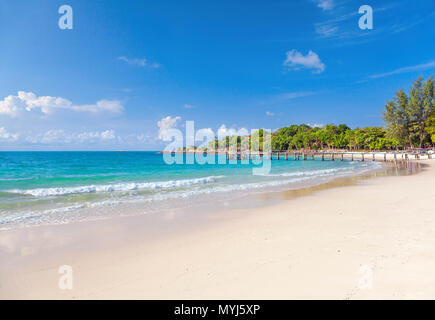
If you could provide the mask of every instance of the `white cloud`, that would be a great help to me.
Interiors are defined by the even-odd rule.
[[[300,92],[291,92],[279,94],[277,97],[278,100],[290,100],[302,97],[310,96],[316,94],[316,92],[306,91],[302,91]]]
[[[152,140],[153,140],[151,136],[147,134],[145,134],[141,133],[143,134],[138,134],[133,136],[137,142],[142,143],[148,142]]]
[[[98,131],[84,132],[67,134],[64,130],[55,130],[49,130],[44,133],[36,135],[30,135],[26,137],[25,141],[32,143],[52,144],[59,143],[76,144],[108,141],[115,140],[117,137],[114,130]]]
[[[164,140],[167,138],[168,130],[172,129],[172,128],[176,127],[177,123],[182,119],[178,116],[174,117],[168,116],[164,118],[157,122],[157,126],[159,127],[158,138],[162,140]]]
[[[120,101],[116,100],[99,100],[96,104],[86,105],[76,106],[72,106],[71,110],[78,111],[83,111],[95,113],[105,112],[109,113],[118,114],[122,114],[124,110],[124,108]]]
[[[81,105],[75,105],[67,99],[61,97],[45,96],[36,96],[36,94],[29,92],[19,91],[16,96],[10,95],[1,100],[0,101],[0,114],[8,115],[12,117],[16,117],[21,113],[36,111],[40,111],[43,115],[48,115],[52,113],[56,110],[69,110],[79,112],[85,112],[98,113],[103,112],[117,114],[121,114],[124,110],[124,108],[120,101],[116,100],[98,100],[95,104]]]
[[[118,136],[116,137],[120,143],[122,143],[123,146],[127,145],[132,146],[138,146],[143,147],[144,145],[148,145],[156,143],[156,137],[150,134],[146,133],[131,133],[122,137]]]
[[[124,56],[119,56],[118,59],[126,62],[126,63],[135,65],[143,67],[147,64],[147,60],[145,58],[139,59],[128,59],[128,58]]]
[[[31,131],[23,131],[19,133],[10,133],[4,127],[0,127],[0,144],[4,144],[5,148],[10,143],[15,147],[19,149],[25,148],[44,147],[54,147],[52,146],[63,147],[68,146],[72,148],[81,147],[97,146],[102,147],[116,147],[122,149],[128,147],[143,147],[148,145],[157,143],[155,135],[148,133],[127,133],[121,136],[111,129],[101,130],[66,131],[65,129],[51,129],[37,132]]]
[[[309,50],[308,54],[304,56],[302,53],[294,49],[287,52],[286,55],[286,59],[283,64],[284,65],[292,68],[298,70],[301,68],[314,69],[313,73],[322,73],[325,69],[325,65],[321,61],[318,55],[314,51]]]
[[[324,37],[330,37],[336,34],[338,30],[338,28],[337,26],[327,25],[317,24],[316,27],[316,33],[319,34]]]
[[[350,10],[348,6],[344,5],[344,1],[334,6],[334,15],[328,15],[331,19],[315,23],[315,30],[322,38],[335,39],[333,46],[339,47],[342,46],[355,45],[381,39],[389,35],[404,31],[414,27],[419,24],[427,22],[435,17],[435,13],[429,12],[422,14],[417,9],[410,7],[407,15],[402,17],[401,21],[392,18],[391,12],[394,12],[400,5],[401,1],[395,1],[381,7],[377,6],[372,9],[379,22],[380,19],[384,22],[381,27],[378,23],[377,27],[369,32],[363,32],[358,28],[354,27],[360,16],[358,12],[358,8]]]
[[[38,141],[38,137],[33,141],[48,144],[55,142],[70,142],[70,138],[67,136],[63,130],[49,130],[42,135]]]
[[[200,134],[209,136],[213,136],[213,137],[215,136],[214,131],[210,128],[201,128],[203,129],[199,129],[196,134]]]
[[[326,11],[326,10],[330,10],[334,8],[334,1],[332,0],[317,0],[317,6],[321,8]]]
[[[25,141],[36,144],[37,143],[48,144],[52,143],[69,142],[71,141],[68,135],[62,130],[58,130],[52,129],[54,130],[49,130],[44,133],[36,134],[31,134],[26,137],[25,136]]]
[[[246,128],[241,128],[237,130],[233,128],[227,128],[225,124],[223,124],[219,127],[218,132],[218,137],[235,136],[242,136],[250,134]]]
[[[184,108],[187,109],[192,109],[196,108],[196,106],[188,104],[184,104]]]
[[[313,128],[321,128],[326,127],[324,126],[326,125],[317,123],[311,124],[309,123],[308,125]]]
[[[107,130],[103,132],[102,131],[100,135],[103,140],[110,140],[115,139],[115,134],[114,130]]]
[[[114,130],[105,130],[107,131],[99,132],[83,132],[78,134],[74,134],[68,137],[72,140],[80,142],[89,142],[101,140],[113,140],[116,138]]]
[[[150,67],[155,69],[160,67],[160,64],[155,62],[151,62],[151,63],[145,58],[131,58],[131,59],[124,56],[121,56],[117,59],[125,62],[128,64],[137,66],[142,67]]]
[[[13,96],[11,95],[9,96],[8,96],[2,100],[0,100],[0,114],[5,114],[14,117],[16,116],[21,108],[25,107],[25,105],[17,96]]]
[[[17,140],[19,135],[17,134],[13,134],[8,132],[4,127],[0,127],[0,140],[7,141],[15,141]]]
[[[268,116],[272,117],[276,114],[272,113],[274,112],[266,111],[266,116]]]
[[[435,61],[432,61],[428,63],[411,66],[400,68],[390,72],[369,76],[369,78],[375,79],[377,78],[381,78],[393,75],[398,74],[416,71],[419,70],[424,70],[428,69],[435,68]]]

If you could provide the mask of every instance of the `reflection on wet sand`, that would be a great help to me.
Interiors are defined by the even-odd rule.
[[[377,177],[394,176],[405,176],[419,173],[426,165],[418,162],[402,161],[397,162],[392,162],[381,168],[372,172],[348,177],[341,177],[322,184],[299,189],[285,191],[278,193],[279,200],[290,200],[296,198],[310,195],[316,192],[332,188],[350,186],[358,184],[361,181]],[[269,194],[264,200],[270,200],[269,196],[275,197],[276,194]]]

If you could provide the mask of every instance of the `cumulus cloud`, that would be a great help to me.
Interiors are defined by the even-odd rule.
[[[13,134],[8,132],[4,127],[0,127],[0,139],[1,141],[5,141],[12,142],[17,140],[19,136],[18,134]]]
[[[132,136],[137,142],[142,143],[148,142],[154,139],[150,136],[151,135],[140,133],[142,134],[132,135]]]
[[[117,59],[125,62],[128,64],[141,67],[150,67],[155,69],[160,67],[160,64],[155,62],[147,62],[149,61],[145,58],[128,58],[124,56],[121,56]]]
[[[75,105],[67,99],[61,97],[45,96],[38,96],[31,92],[19,91],[17,95],[10,95],[1,100],[0,101],[0,115],[2,114],[14,117],[27,112],[38,111],[47,116],[57,110],[69,110],[79,112],[102,113],[120,114],[124,112],[124,108],[120,101],[116,100],[98,100],[95,104],[79,105]]]
[[[197,135],[212,136],[214,137],[214,131],[210,128],[202,128],[197,131]]]
[[[273,117],[275,114],[273,112],[267,111],[266,112],[266,116]]]
[[[159,129],[158,136],[158,138],[162,140],[166,140],[168,135],[168,131],[171,129],[175,128],[177,124],[181,119],[182,118],[178,116],[174,117],[168,116],[164,118],[163,117],[160,121],[156,122]]]
[[[31,143],[53,144],[60,143],[74,144],[87,143],[99,142],[115,140],[117,137],[114,130],[99,131],[95,131],[75,133],[67,133],[63,130],[59,130],[53,129],[54,130],[49,130],[44,133],[36,135],[29,135],[25,140]]]
[[[103,132],[102,131],[100,135],[103,140],[110,140],[115,139],[115,134],[114,130],[107,130]]]
[[[0,114],[5,114],[10,116],[13,117],[17,115],[20,109],[25,107],[25,105],[17,96],[13,96],[12,95],[8,96],[2,100],[0,100]]]
[[[116,136],[113,138],[118,140],[116,141],[120,143],[124,146],[130,146],[141,147],[152,144],[157,143],[155,135],[152,135],[148,133],[129,133],[129,134],[122,136]]]
[[[219,127],[218,132],[218,137],[235,136],[242,136],[250,134],[246,128],[241,128],[237,130],[233,128],[227,128],[225,124],[223,124]]]
[[[301,68],[314,69],[313,73],[322,73],[325,69],[325,65],[321,61],[318,55],[314,51],[309,50],[308,54],[304,56],[302,53],[294,49],[286,52],[286,59],[283,64],[283,65],[291,68],[295,70],[299,70]]]
[[[120,101],[116,100],[100,100],[95,104],[76,106],[72,106],[71,110],[78,111],[83,111],[95,113],[105,112],[115,114],[122,114],[124,110],[124,108]]]
[[[334,0],[317,0],[317,6],[321,8],[325,11],[330,10],[334,8]]]
[[[35,143],[41,142],[40,143],[48,144],[56,142],[71,142],[69,136],[65,134],[66,133],[62,130],[49,130],[40,136],[34,137],[29,137],[31,138],[29,139]]]
[[[80,133],[76,135],[72,135],[72,139],[81,142],[93,141],[104,140],[113,140],[116,138],[114,130],[105,130],[107,131],[99,132],[86,132]]]

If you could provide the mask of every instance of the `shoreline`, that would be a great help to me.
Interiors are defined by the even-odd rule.
[[[332,298],[399,298],[407,292],[414,293],[412,297],[434,298],[435,289],[430,289],[429,295],[399,289],[395,295],[389,290],[355,290],[360,275],[358,267],[350,270],[336,264],[340,260],[346,267],[357,262],[369,264],[380,254],[373,239],[383,240],[376,231],[383,233],[391,231],[396,241],[405,241],[396,228],[390,231],[385,219],[397,224],[390,211],[392,206],[408,224],[412,221],[414,204],[405,204],[403,209],[389,199],[403,191],[398,186],[406,186],[403,196],[408,198],[413,194],[422,194],[422,199],[431,199],[425,193],[430,193],[431,188],[424,185],[433,180],[434,170],[433,161],[427,160],[428,167],[416,175],[363,180],[351,186],[340,186],[293,197],[290,193],[263,197],[274,200],[251,208],[230,208],[222,212],[202,215],[199,221],[192,215],[169,212],[157,224],[160,228],[149,228],[151,216],[134,216],[64,225],[44,226],[0,232],[0,251],[2,264],[0,268],[0,297],[4,299],[15,298],[91,298],[214,299],[227,298],[241,299]],[[69,263],[75,271],[75,288],[70,291],[59,291],[57,267]],[[422,226],[424,230],[434,227],[429,219],[434,212],[429,203],[418,204],[430,224]],[[317,276],[326,272],[336,281],[328,284],[327,277],[322,280]],[[435,262],[429,259],[428,273]],[[372,212],[385,214],[389,217],[375,216]],[[419,228],[403,231],[420,233]],[[344,202],[351,206],[352,211],[343,206]],[[363,221],[363,225],[354,225],[354,221]],[[365,243],[351,243],[356,239]],[[387,256],[392,256],[390,245]],[[421,264],[417,266],[425,270],[426,266]],[[427,245],[417,249],[429,249]],[[427,287],[422,283],[419,289]],[[402,252],[393,250],[396,255]]]
[[[274,194],[290,190],[295,190],[320,185],[341,177],[349,177],[362,175],[395,165],[400,166],[406,166],[408,162],[400,161],[383,163],[379,161],[369,161],[365,163],[360,161],[350,162],[347,158],[344,163],[350,166],[356,165],[349,172],[346,168],[334,168],[333,164],[340,165],[340,161],[325,163],[326,169],[322,166],[298,173],[291,171],[289,176],[278,174],[273,180],[241,181],[234,183],[230,182],[222,187],[218,185],[209,189],[197,190],[180,190],[180,193],[167,194],[163,193],[160,199],[153,200],[152,195],[148,199],[140,197],[128,199],[108,199],[99,203],[72,203],[68,206],[37,211],[31,211],[10,220],[0,221],[0,232],[10,230],[38,226],[64,224],[109,219],[124,216],[133,216],[147,214],[159,214],[166,211],[175,209],[192,209],[211,202],[220,205],[205,209],[207,211],[228,210],[228,205],[222,207],[221,203],[229,203],[238,208],[249,207],[261,205],[257,200],[270,193]],[[225,177],[223,176],[192,177],[192,180],[205,180]],[[159,181],[155,182],[163,184],[167,181]],[[312,163],[310,158],[306,164]],[[255,200],[253,204],[251,199]]]

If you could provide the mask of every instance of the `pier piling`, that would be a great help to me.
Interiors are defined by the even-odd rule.
[[[225,151],[226,161],[241,161],[268,160],[284,160],[288,161],[291,156],[294,161],[299,160],[307,161],[309,156],[312,161],[319,160],[323,161],[327,160],[334,161],[344,161],[345,155],[346,153],[346,158],[352,161],[358,158],[358,153],[352,152],[316,152],[312,151],[304,152],[291,152],[287,151],[266,153],[261,151],[256,153],[250,153]],[[378,157],[376,152],[360,152],[361,157],[360,158],[363,163],[366,159],[366,156],[371,158],[369,159],[373,161],[381,161],[385,162],[390,161],[396,161],[400,160],[404,161],[426,159],[432,159],[433,155],[429,154],[423,156],[418,153],[409,153],[401,152],[400,154],[395,152],[378,152],[379,156]],[[192,151],[193,155],[198,154],[198,151]]]

